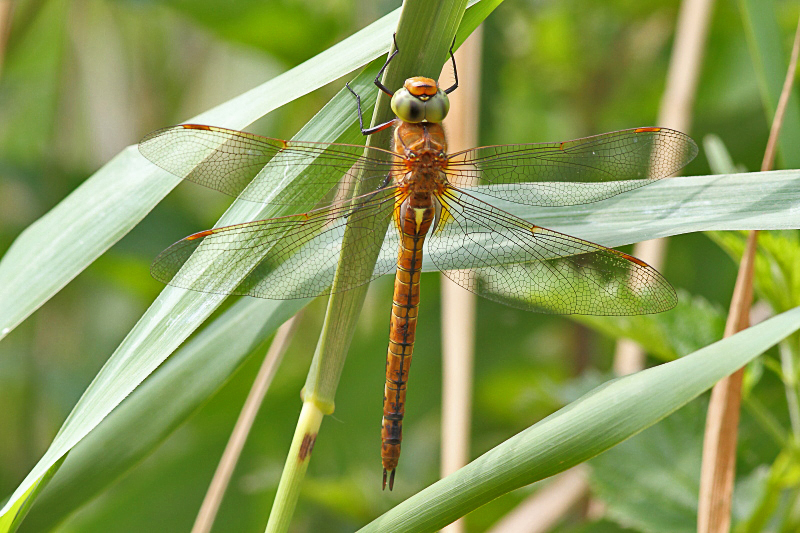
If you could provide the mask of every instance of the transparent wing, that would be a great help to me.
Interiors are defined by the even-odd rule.
[[[496,186],[480,192],[502,199],[530,205],[547,206],[564,206],[595,202],[642,186],[675,173],[687,164],[696,156],[698,149],[693,140],[683,133],[665,128],[635,128],[565,142],[490,146],[476,148],[450,155],[447,171],[453,184],[468,183],[465,179]]]
[[[459,285],[481,296],[514,307],[537,312],[559,314],[628,315],[655,313],[670,309],[678,303],[675,291],[659,272],[632,256],[577,238],[536,226],[485,203],[461,191],[450,189],[439,196],[445,215],[427,242],[427,252],[438,269]],[[469,268],[473,270],[448,270],[454,268]]]
[[[373,190],[388,182],[387,177],[392,169],[402,164],[390,151],[356,145],[287,141],[211,126],[184,124],[158,130],[147,135],[138,145],[143,156],[158,166],[181,178],[249,201],[287,205],[314,206],[322,197],[332,201],[340,190],[351,191],[357,179],[365,182],[365,186]],[[302,171],[302,187],[292,187],[292,194],[272,198],[273,192],[282,181],[294,178],[296,172]]]
[[[335,271],[341,254],[357,259],[370,257],[385,236],[386,240],[374,268],[364,269],[355,267],[337,282],[337,291],[344,291],[366,283],[390,271],[395,267],[398,244],[397,230],[391,223],[387,232],[386,225],[395,208],[396,197],[394,187],[302,214],[234,225],[200,232],[184,238],[163,251],[151,265],[151,274],[158,280],[173,286],[210,293],[247,295],[271,299],[287,299],[313,297],[330,293]],[[357,232],[343,245],[344,230],[347,225],[357,228]]]

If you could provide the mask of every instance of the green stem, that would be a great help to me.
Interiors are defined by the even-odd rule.
[[[266,529],[266,533],[274,533],[283,532],[288,530],[299,493],[300,486],[308,466],[313,448],[324,414],[323,410],[315,403],[311,401],[305,401],[303,405],[281,478],[277,493]]]
[[[746,521],[739,524],[735,529],[736,533],[758,533],[766,530],[767,526],[774,517],[774,513],[779,507],[783,492],[787,485],[787,477],[792,478],[792,472],[796,470],[797,466],[798,451],[791,444],[777,456],[770,469],[769,475],[765,482],[765,488],[759,501],[752,514]]]
[[[344,362],[367,291],[367,285],[349,291],[337,292],[336,287],[342,277],[353,272],[373,272],[368,259],[341,256],[337,269],[333,292],[329,300],[325,321],[303,392],[304,405],[271,513],[267,531],[272,533],[287,531],[298,498],[300,486],[305,473],[310,453],[298,462],[298,454],[312,433],[315,437],[323,414],[332,414],[334,407],[334,399]],[[437,78],[447,57],[448,50],[466,9],[466,0],[451,1],[441,0],[405,0],[398,24],[396,36],[400,52],[386,69],[382,82],[389,88],[401,87],[404,79],[415,75]],[[387,96],[379,92],[371,125],[387,121],[393,117]],[[359,232],[368,231],[386,232],[389,220],[378,222],[370,229],[347,227],[343,239],[343,248],[350,239],[359,239]],[[389,148],[389,130],[368,137],[366,145]],[[376,263],[380,249],[379,243],[372,248],[371,266]],[[379,485],[377,479],[380,461],[379,447],[376,443],[376,490]],[[308,424],[306,417],[317,421],[316,426]],[[380,414],[376,404],[376,423]],[[375,239],[364,239],[360,242],[371,242]],[[462,42],[468,35],[459,35]],[[365,193],[357,188],[354,194]]]
[[[770,435],[778,446],[782,448],[786,446],[788,442],[786,431],[774,415],[758,400],[752,394],[743,397],[743,405],[752,416],[756,422],[760,425],[766,434]]]
[[[796,443],[800,443],[800,400],[798,397],[798,391],[797,374],[795,366],[795,362],[797,354],[791,341],[796,340],[794,336],[791,336],[779,343],[779,350],[781,363],[783,382],[786,390],[787,402],[793,438]]]

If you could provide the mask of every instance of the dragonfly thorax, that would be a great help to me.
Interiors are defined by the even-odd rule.
[[[437,123],[413,123],[401,122],[395,130],[394,139],[394,150],[398,157],[404,161],[404,170],[394,176],[395,183],[408,192],[414,192],[424,194],[439,193],[447,184],[445,172],[448,163],[446,139],[442,125]]]

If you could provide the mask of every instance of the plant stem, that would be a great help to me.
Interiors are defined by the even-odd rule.
[[[794,339],[792,338],[782,340],[779,344],[779,349],[784,386],[786,391],[787,403],[792,431],[792,435],[796,443],[800,443],[800,400],[798,399],[797,380],[797,374],[795,366],[796,355],[796,351],[790,341]]]
[[[664,94],[662,96],[657,125],[687,132],[691,129],[693,105],[703,60],[713,4],[713,0],[683,0],[680,7]],[[629,339],[622,338],[617,341],[614,358],[614,371],[621,376],[642,370],[645,365],[645,353],[641,346]],[[666,252],[667,239],[662,238],[637,242],[632,253],[657,269],[662,269]]]
[[[220,505],[256,416],[267,391],[293,335],[299,316],[295,315],[280,327],[264,359],[241,411],[219,463],[200,509],[191,533],[207,533],[211,531]]]
[[[469,460],[469,452],[475,347],[476,295],[464,289],[442,273],[441,277],[442,379],[441,452],[440,474],[443,478],[464,466]],[[450,96],[451,108],[444,124],[448,131],[448,149],[451,153],[478,146],[478,118],[481,60],[482,29],[478,28],[454,55],[461,74],[461,87]],[[442,533],[465,533],[465,524],[463,518],[441,529]],[[458,186],[476,186],[478,181],[474,177],[471,181],[465,180]],[[443,70],[443,76],[451,75],[448,67]]]
[[[735,472],[735,462],[743,368],[721,381],[713,389],[708,411],[704,441],[698,514],[698,532],[703,533],[723,533],[730,530],[732,497]],[[726,325],[725,336],[729,336],[748,327],[750,306],[752,302],[752,291],[753,273],[758,231],[750,231],[739,269]],[[762,172],[772,170],[779,136],[794,80],[800,49],[800,19],[796,31],[791,56],[784,83],[772,123],[769,138],[761,166]]]
[[[266,529],[266,533],[275,533],[284,532],[288,530],[299,493],[300,485],[308,466],[313,448],[324,414],[323,409],[313,401],[304,401],[300,415],[281,478],[277,493]]]
[[[367,285],[341,292],[335,290],[344,276],[352,276],[354,272],[372,272],[380,250],[379,243],[371,248],[371,260],[366,253],[357,258],[343,254],[340,259],[320,338],[303,391],[303,409],[282,476],[267,528],[268,533],[287,531],[298,498],[300,485],[306,470],[311,449],[300,459],[303,442],[315,439],[323,414],[332,414],[334,407],[334,399],[345,360],[367,289]],[[404,79],[419,75],[436,78],[440,72],[449,48],[466,9],[466,0],[451,2],[443,0],[405,0],[397,28],[396,39],[401,51],[389,65],[382,80],[384,85],[391,88],[400,87]],[[362,243],[375,243],[375,238],[362,239],[364,232],[386,232],[389,221],[377,221],[369,227],[348,226],[343,237],[343,250],[352,239]],[[387,96],[381,92],[378,97],[371,125],[385,122],[393,117]],[[366,145],[389,148],[389,130],[368,136]],[[354,192],[354,197],[364,192],[359,184]],[[379,458],[379,446],[376,446],[376,462]],[[468,35],[459,35],[462,41]]]
[[[751,394],[744,397],[741,404],[748,410],[753,418],[762,428],[764,432],[772,437],[776,445],[782,448],[787,445],[788,435],[781,424],[769,409],[768,409],[758,400]]]

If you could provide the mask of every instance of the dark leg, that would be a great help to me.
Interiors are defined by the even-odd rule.
[[[391,91],[382,84],[381,79],[383,75],[385,70],[392,59],[398,54],[399,50],[396,39],[396,34],[393,34],[393,39],[395,48],[391,55],[389,56],[384,64],[379,71],[375,78],[374,83],[380,90],[390,97],[394,96],[392,91]]]
[[[380,190],[387,187],[392,178],[391,173],[389,174],[387,174],[386,178],[384,180],[378,188],[377,190]]]
[[[451,45],[449,52],[452,61],[454,78],[455,80],[453,85],[449,88],[444,91],[447,94],[449,94],[455,90],[458,86],[458,78],[457,73],[456,62],[454,56],[453,48],[455,43],[455,36],[453,42]]]
[[[354,207],[352,211],[345,215],[345,218],[348,218],[355,213],[360,209],[362,205],[367,203],[371,201],[380,191],[388,186],[392,178],[391,172],[389,173],[383,181],[374,192],[369,195],[361,204]]]
[[[378,125],[371,128],[365,129],[363,123],[363,113],[362,113],[360,96],[349,86],[349,83],[346,83],[346,86],[350,92],[354,95],[357,101],[357,108],[360,127],[362,134],[369,135],[383,130],[389,127],[394,124],[394,119],[387,122],[383,124]]]

